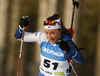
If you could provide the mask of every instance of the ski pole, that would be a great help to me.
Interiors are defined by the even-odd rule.
[[[65,49],[64,51],[65,53],[71,66],[76,76],[78,76],[78,75],[70,59]]]
[[[78,9],[79,7],[79,2],[74,0],[72,0],[73,2],[73,10],[72,8],[73,12],[72,15],[71,28],[70,34],[70,38],[72,38],[72,34],[73,28],[72,30],[73,26],[74,17],[75,9],[75,5]]]
[[[19,56],[18,67],[17,72],[17,76],[19,76],[20,69],[21,61],[22,56],[23,46],[24,37],[25,27],[23,27],[22,38],[21,43]]]

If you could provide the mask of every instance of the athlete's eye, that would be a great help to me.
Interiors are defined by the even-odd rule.
[[[51,32],[51,34],[55,34],[55,32]]]
[[[45,34],[48,34],[48,32],[45,32]]]

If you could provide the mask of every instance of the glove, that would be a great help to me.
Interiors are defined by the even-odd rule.
[[[59,47],[63,50],[61,51],[67,50],[65,51],[70,52],[71,49],[69,45],[68,46],[68,42],[61,40],[60,40],[55,43],[59,44]]]
[[[29,20],[28,16],[22,16],[22,17],[19,24],[22,29],[24,25],[26,28],[29,24]]]

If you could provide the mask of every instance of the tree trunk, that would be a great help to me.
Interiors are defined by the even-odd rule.
[[[6,37],[6,44],[4,44],[8,46],[7,47],[6,51],[7,53],[5,57],[6,57],[6,61],[5,65],[6,63],[5,67],[5,71],[4,75],[7,76],[16,76],[17,74],[17,66],[16,66],[18,62],[17,59],[18,61],[18,56],[16,56],[19,51],[18,45],[17,47],[16,44],[17,40],[14,38],[14,34],[17,27],[18,29],[19,22],[18,18],[19,20],[19,14],[20,0],[11,0],[13,1],[9,2],[9,9],[8,13],[9,15],[7,19],[8,23],[6,27],[7,28]]]
[[[67,25],[64,27],[68,28],[72,27],[71,26],[72,12],[72,0],[65,0],[64,3],[64,8],[63,15],[64,13],[63,18],[64,25]]]
[[[99,23],[98,34],[98,38],[97,43],[98,41],[97,46],[96,60],[96,65],[95,72],[95,76],[100,76],[100,13],[99,15]]]
[[[8,13],[7,15],[8,11],[8,2],[10,1],[6,0],[0,0],[0,76],[4,75],[3,74],[3,70],[4,66],[3,68],[3,63],[4,59],[3,61],[4,57],[5,44],[6,42],[5,43],[6,36],[6,31],[7,25],[6,27],[7,23],[7,19]]]

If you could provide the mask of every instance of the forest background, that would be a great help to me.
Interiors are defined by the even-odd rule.
[[[20,45],[20,41],[16,40],[14,37],[15,32],[17,29],[19,25],[19,22],[22,16],[28,15],[29,17],[30,24],[27,28],[28,33],[29,32],[44,31],[43,24],[44,19],[49,16],[53,15],[54,13],[58,13],[61,17],[63,21],[66,28],[70,28],[72,15],[72,10],[73,6],[72,4],[72,0],[0,0],[0,76],[15,76],[17,75],[17,71],[19,55]],[[100,33],[100,0],[78,0],[80,3],[79,9],[76,9],[75,11],[74,22],[74,27],[73,27],[75,31],[73,39],[77,46],[80,48],[82,47],[86,49],[82,50],[81,51],[81,52],[85,60],[84,64],[82,65],[80,65],[76,64],[73,60],[73,63],[79,75],[80,76],[100,76]],[[20,73],[20,76],[38,76],[39,71],[40,53],[39,45],[35,43],[24,43],[23,50]],[[76,76],[72,73],[74,72],[71,72],[71,76]]]

